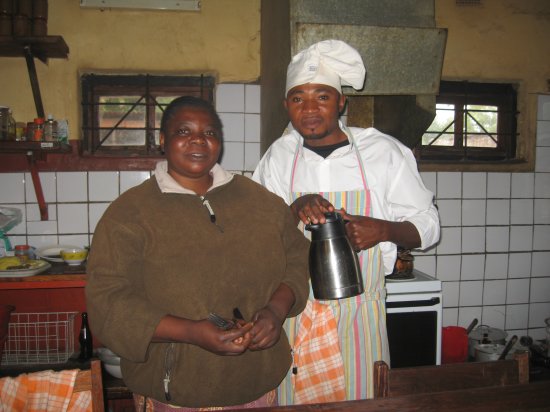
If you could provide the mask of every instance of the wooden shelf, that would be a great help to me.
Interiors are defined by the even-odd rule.
[[[45,153],[70,153],[72,150],[72,146],[67,143],[63,143],[55,141],[0,141],[0,154],[7,153],[11,154],[16,153],[28,154],[28,152],[32,152],[36,154]]]
[[[25,48],[28,47],[32,55],[43,62],[46,62],[48,58],[68,58],[69,49],[62,36],[23,37],[7,36],[0,36],[0,57],[25,57]]]

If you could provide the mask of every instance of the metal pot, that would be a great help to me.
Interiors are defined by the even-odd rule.
[[[474,349],[475,351],[475,361],[494,361],[498,360],[504,349],[505,345],[499,344],[476,344]]]
[[[505,345],[506,341],[507,333],[500,329],[490,327],[486,325],[480,325],[469,333],[468,338],[469,344],[469,355],[472,359],[476,357],[476,345],[481,344],[496,344]]]

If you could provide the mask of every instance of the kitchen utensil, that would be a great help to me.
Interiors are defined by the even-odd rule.
[[[516,335],[513,335],[510,339],[509,341],[504,348],[498,359],[499,360],[503,360],[507,357],[506,356],[515,344],[517,342],[518,338]]]
[[[471,331],[468,336],[469,340],[469,354],[473,359],[476,355],[475,345],[479,344],[500,344],[504,346],[506,342],[507,333],[500,329],[490,327],[487,325],[481,325]]]
[[[474,318],[470,324],[466,329],[466,333],[469,335],[470,333],[477,324],[478,323],[478,319],[476,318]]]
[[[237,306],[233,310],[233,317],[238,320],[245,320],[244,317]]]
[[[236,326],[234,322],[228,320],[215,313],[210,313],[207,318],[207,319],[219,328],[223,330],[227,330],[232,328]]]
[[[468,356],[468,336],[465,328],[457,326],[448,326],[443,328],[442,333],[442,364],[466,362]]]
[[[344,221],[339,213],[325,213],[326,224],[309,224],[304,228],[312,233],[312,238],[309,253],[309,269],[314,297],[318,299],[337,299],[351,297],[360,294],[364,291],[358,257],[354,251],[346,234]]]
[[[498,360],[506,345],[500,344],[489,343],[487,344],[475,344],[475,355],[474,357],[475,361],[480,362],[494,361]]]

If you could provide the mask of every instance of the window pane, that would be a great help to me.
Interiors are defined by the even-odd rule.
[[[453,104],[444,104],[438,103],[436,106],[436,115],[432,123],[422,137],[422,145],[445,146],[454,146],[454,119],[455,113]]]
[[[466,108],[467,111],[465,115],[464,145],[470,147],[482,147],[493,148],[497,147],[497,136],[496,138],[498,119],[498,108],[495,106],[471,105],[467,105]]]
[[[160,143],[159,139],[161,120],[164,110],[169,103],[173,100],[179,96],[176,95],[172,96],[160,96],[156,97],[156,101],[159,104],[155,106],[155,142],[158,146]]]
[[[102,145],[111,146],[128,146],[145,145],[145,116],[146,108],[144,104],[140,103],[141,96],[102,96],[99,100],[100,105],[98,109],[99,113],[100,141],[108,136]]]

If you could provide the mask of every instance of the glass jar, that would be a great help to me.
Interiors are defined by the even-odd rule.
[[[5,106],[0,106],[0,140],[8,140],[9,133],[10,119],[10,115],[9,108]]]
[[[14,249],[14,256],[18,257],[22,264],[24,264],[28,262],[31,258],[31,254],[32,254],[30,246],[25,244],[26,245],[16,245]]]

